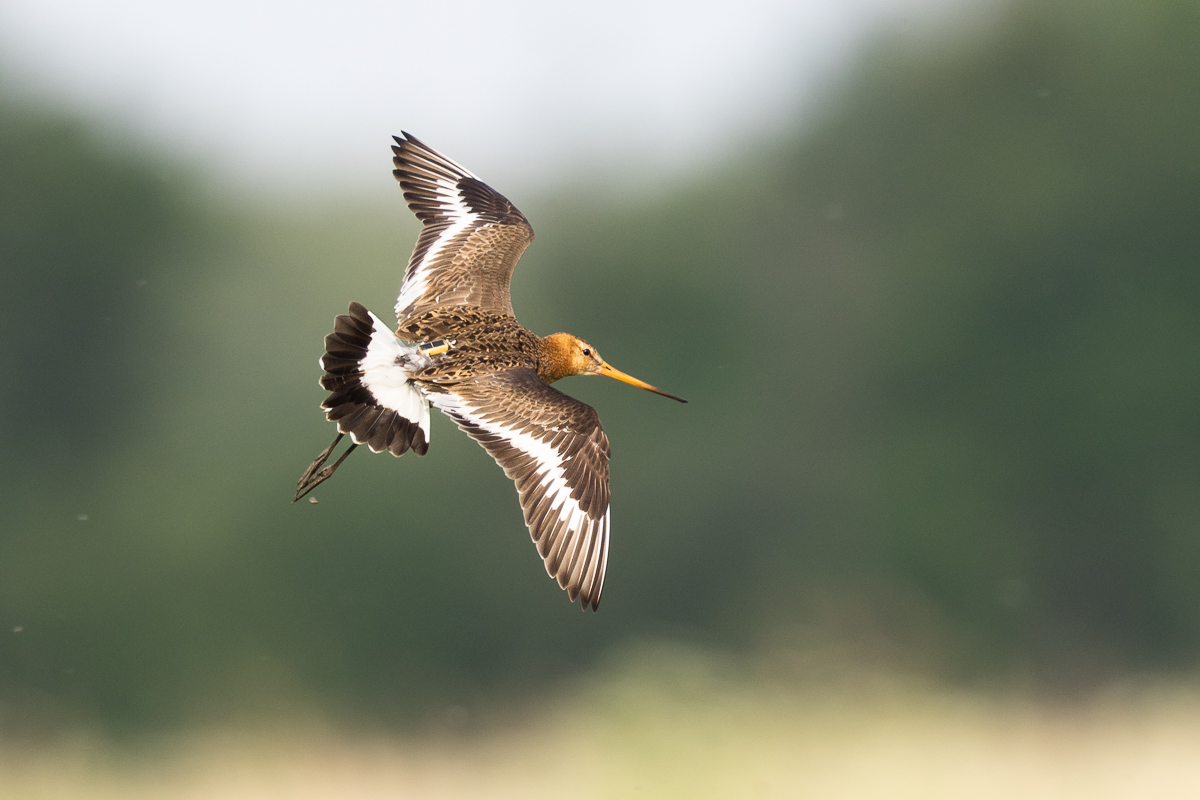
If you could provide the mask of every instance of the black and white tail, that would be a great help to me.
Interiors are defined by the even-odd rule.
[[[339,434],[332,444],[320,454],[300,479],[295,500],[301,498],[330,476],[355,447],[364,443],[374,452],[388,451],[398,457],[410,450],[423,456],[428,450],[430,424],[429,405],[420,389],[410,380],[407,368],[416,367],[429,360],[416,347],[404,344],[382,321],[360,304],[350,303],[349,314],[336,316],[334,332],[325,337],[325,352],[319,363],[326,373],[320,380],[321,386],[332,393],[320,404],[328,420],[336,422]],[[353,444],[332,467],[320,469],[344,434],[352,436]]]
[[[319,383],[332,393],[321,404],[329,420],[336,422],[341,433],[350,435],[356,444],[366,444],[374,452],[389,451],[398,457],[411,448],[418,456],[427,453],[429,438],[429,405],[421,391],[410,381],[405,366],[410,360],[420,358],[417,347],[406,345],[380,320],[359,303],[350,303],[349,314],[336,317],[334,332],[325,337],[326,352],[319,361],[326,374]]]

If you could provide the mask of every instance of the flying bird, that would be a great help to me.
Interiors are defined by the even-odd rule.
[[[459,165],[406,133],[394,139],[394,173],[408,205],[423,226],[406,270],[395,307],[395,332],[358,302],[349,304],[349,314],[337,316],[333,333],[326,336],[320,385],[331,393],[321,404],[328,420],[337,422],[338,435],[300,477],[295,501],[329,478],[356,446],[365,444],[374,452],[426,454],[430,438],[430,405],[445,414],[489,453],[516,485],[526,524],[549,573],[585,610],[598,608],[605,578],[609,541],[609,443],[594,409],[550,386],[564,376],[604,375],[681,402],[687,402],[611,367],[590,343],[565,332],[539,337],[517,323],[510,300],[510,278],[519,259],[534,237],[532,226],[512,203]],[[353,443],[330,467],[323,466],[346,434]]]

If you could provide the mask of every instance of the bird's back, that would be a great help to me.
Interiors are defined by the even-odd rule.
[[[522,368],[537,368],[540,351],[539,337],[524,328],[511,316],[471,306],[459,306],[433,310],[409,319],[397,333],[403,338],[415,341],[445,341],[447,348],[445,354],[428,367],[412,376],[416,380],[437,385],[451,384],[488,374]]]

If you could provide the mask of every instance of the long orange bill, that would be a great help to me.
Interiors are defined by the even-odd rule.
[[[610,377],[639,388],[647,390],[672,399],[682,403],[688,403],[684,399],[661,390],[651,385],[611,367],[607,362],[603,362],[598,370],[598,374]]]

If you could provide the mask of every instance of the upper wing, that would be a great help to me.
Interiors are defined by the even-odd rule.
[[[449,388],[447,393],[429,392],[429,400],[486,449],[516,484],[526,523],[549,572],[568,593],[572,601],[580,596],[583,608],[597,609],[604,583],[609,536],[608,442],[595,409],[546,385],[532,369],[520,368],[491,374]]]
[[[472,305],[500,314],[513,315],[509,292],[511,275],[519,258],[535,235],[525,217],[509,201],[460,166],[404,132],[404,138],[395,137],[394,174],[404,192],[408,205],[424,226],[408,264],[395,309],[401,331],[409,320],[436,307]]]

